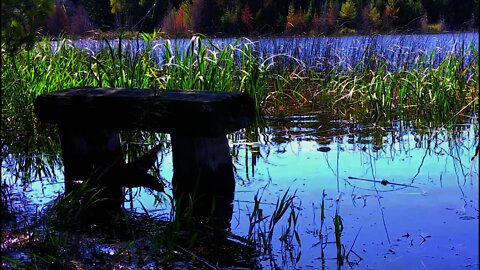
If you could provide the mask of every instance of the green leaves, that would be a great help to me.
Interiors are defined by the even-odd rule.
[[[341,5],[340,14],[341,19],[347,22],[351,22],[355,20],[356,16],[356,7],[354,2],[352,1],[354,0],[348,0]]]
[[[45,20],[53,9],[53,1],[47,0],[37,0],[33,1],[21,0],[4,0],[1,5],[1,22],[2,28],[1,33],[2,47],[2,51],[10,53],[16,52],[25,47],[29,47],[33,46],[35,35],[38,29],[37,22],[43,20]]]
[[[152,46],[159,32],[152,34],[145,34],[141,37],[145,43],[144,49],[137,51],[130,41],[125,40],[107,41],[104,49],[94,54],[63,40],[52,43],[46,39],[36,44],[36,49],[19,51],[14,57],[2,53],[2,98],[4,102],[2,108],[3,119],[25,118],[32,119],[33,101],[37,95],[59,89],[84,86],[139,88],[232,91],[248,93],[254,100],[258,111],[269,113],[281,113],[285,108],[300,109],[302,105],[317,102],[324,108],[329,107],[338,113],[369,121],[384,121],[399,116],[403,118],[420,117],[438,121],[448,121],[463,112],[472,111],[478,107],[479,67],[479,54],[474,44],[458,52],[453,52],[438,63],[436,52],[415,59],[399,60],[396,64],[376,54],[375,41],[368,45],[356,66],[343,67],[337,63],[325,63],[326,68],[319,72],[307,71],[299,60],[287,55],[275,55],[260,57],[254,42],[247,39],[240,39],[221,48],[200,34],[192,38],[185,48],[175,47],[166,39],[163,47]],[[158,63],[154,57],[155,50],[162,50],[164,62]],[[412,52],[408,50],[397,52],[395,59],[403,59]],[[327,49],[323,58],[328,59],[330,53]],[[404,67],[392,72],[392,66]],[[286,59],[291,65],[279,64]]]

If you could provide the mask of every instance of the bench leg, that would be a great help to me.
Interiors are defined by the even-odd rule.
[[[214,137],[195,137],[171,134],[174,175],[172,180],[173,191],[176,202],[176,213],[177,217],[186,218],[190,215],[196,219],[202,221],[211,220],[225,222],[229,225],[233,211],[233,204],[235,184],[233,171],[232,160],[226,136]],[[194,199],[192,204],[190,199]]]
[[[64,167],[65,185],[65,193],[67,194],[76,189],[81,182],[85,181],[91,177],[95,170],[101,170],[108,167],[116,162],[123,162],[123,154],[117,131],[113,130],[98,128],[79,128],[71,126],[60,126],[59,130]],[[121,210],[121,206],[123,202],[123,194],[121,185],[116,185],[103,186],[99,183],[91,182],[88,188],[101,188],[102,190],[97,198],[109,198],[89,209],[88,217],[95,219],[108,216],[106,213],[117,213]]]

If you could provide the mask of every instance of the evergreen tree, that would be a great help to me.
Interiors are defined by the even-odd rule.
[[[327,31],[324,32],[327,34],[335,34],[338,26],[338,21],[340,5],[338,1],[339,0],[330,0],[326,2],[326,15],[325,13],[326,19],[326,23]]]
[[[355,4],[353,0],[346,0],[341,6],[340,13],[340,17],[345,27],[354,28],[355,21],[357,14],[357,12]]]
[[[398,0],[387,0],[383,14],[382,19],[383,19],[384,27],[389,30],[392,29],[393,25],[395,21],[398,17],[397,14],[399,10],[397,6]]]
[[[475,9],[478,15],[478,0],[475,5],[475,0],[469,0],[455,1],[449,0],[446,6],[448,13],[444,14],[446,23],[450,29],[464,29],[468,28],[468,23],[471,19],[475,17]],[[477,18],[477,25],[478,23],[478,16]]]
[[[397,27],[402,28],[416,30],[419,26],[420,20],[424,13],[424,9],[421,0],[405,0],[400,3],[398,14]]]
[[[307,11],[304,16],[304,21],[305,25],[310,25],[314,16],[314,0],[310,0],[309,3],[309,5]]]
[[[104,29],[111,29],[114,25],[114,17],[112,13],[111,14],[111,9],[109,0],[82,0],[81,3],[83,5],[90,16],[94,27]]]
[[[431,23],[440,21],[444,16],[446,12],[447,2],[447,0],[423,0],[422,3],[427,13],[429,22]],[[453,0],[449,0],[457,3],[460,1]]]
[[[369,21],[370,26],[377,30],[380,28],[381,20],[381,16],[379,11],[377,8],[375,2],[374,4],[374,0],[371,0],[370,4],[369,9],[368,15]]]
[[[366,33],[370,30],[420,31],[445,29],[454,30],[462,30],[478,28],[478,0],[260,0],[62,0],[66,14],[58,9],[48,25],[52,33],[63,31],[68,28],[73,33],[84,33],[87,29],[116,30],[120,28],[150,32],[161,24],[167,29],[183,29],[184,33],[197,32],[208,34],[243,34],[248,33],[265,34],[290,32],[305,33],[337,34],[340,28],[356,29],[360,33]],[[3,0],[2,5],[2,37],[11,32],[9,43],[14,38],[18,40],[33,36],[25,33],[33,33],[38,26],[46,27],[50,12],[36,13],[39,7],[46,4],[52,7],[51,0],[26,1]],[[81,6],[85,8],[78,14],[76,9]],[[67,15],[69,23],[63,23],[66,21],[63,15]]]

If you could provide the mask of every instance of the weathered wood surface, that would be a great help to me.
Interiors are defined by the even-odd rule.
[[[119,89],[75,88],[49,93],[36,97],[35,110],[40,121],[58,124],[64,160],[66,191],[74,190],[76,182],[90,179],[89,186],[102,190],[98,197],[106,198],[89,213],[94,218],[104,217],[108,219],[112,214],[119,211],[123,202],[122,187],[142,186],[163,192],[163,186],[154,177],[146,174],[156,158],[157,147],[152,148],[149,152],[131,164],[125,164],[117,130],[142,130],[171,133],[173,161],[173,191],[176,202],[176,214],[179,219],[189,215],[197,220],[214,220],[222,222],[227,228],[233,212],[233,202],[235,186],[233,168],[226,134],[248,126],[254,121],[255,111],[253,101],[247,94],[204,91],[156,91],[149,89]]]
[[[211,136],[225,135],[250,125],[254,118],[254,103],[247,94],[228,92],[197,91],[187,90],[170,90],[166,91],[146,89],[75,88],[44,94],[38,97],[35,102],[35,111],[39,119],[44,122],[57,123],[61,125],[72,125],[90,127],[110,128],[118,130],[142,130],[175,134],[181,134]]]
[[[173,168],[174,170],[172,183],[177,205],[177,216],[187,212],[198,220],[206,220],[210,217],[214,217],[214,222],[219,223],[229,224],[233,211],[233,203],[235,187],[234,175],[230,150],[226,136],[212,137],[195,137],[176,135],[171,136],[172,148]],[[191,199],[195,205],[190,205]]]

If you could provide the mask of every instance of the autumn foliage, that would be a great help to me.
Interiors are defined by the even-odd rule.
[[[249,32],[251,32],[253,29],[252,20],[253,22],[253,16],[252,12],[248,3],[247,3],[243,6],[241,14],[241,18],[243,25],[248,31]]]
[[[271,34],[328,35],[342,33],[352,33],[363,34],[399,31],[420,31],[467,30],[478,29],[478,0],[444,0],[440,1],[420,0],[279,0],[173,0],[166,1],[149,0],[64,0],[59,2],[45,20],[45,28],[49,34],[56,35],[62,33],[81,35],[93,29],[102,29],[114,30],[118,28],[148,32],[157,29],[171,36],[187,36],[197,32],[213,35],[256,35]],[[27,0],[18,0],[23,3]]]
[[[67,33],[69,24],[67,15],[65,10],[63,6],[61,5],[56,5],[54,11],[50,17],[47,24],[47,28],[49,33],[53,35],[57,35],[63,33]]]

